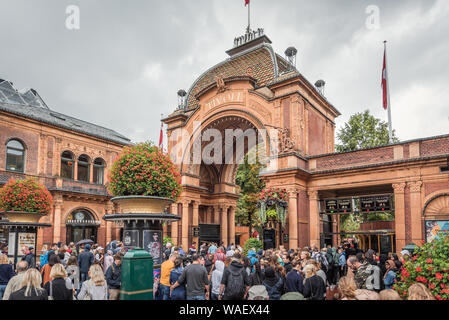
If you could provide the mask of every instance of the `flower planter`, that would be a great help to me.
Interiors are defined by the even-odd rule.
[[[159,214],[164,212],[166,207],[174,202],[172,199],[158,197],[148,196],[124,196],[120,197],[115,197],[111,199],[112,202],[118,205],[123,213],[155,214]]]
[[[8,211],[2,213],[8,220],[9,222],[16,223],[38,223],[41,218],[47,215],[43,213],[29,212]]]

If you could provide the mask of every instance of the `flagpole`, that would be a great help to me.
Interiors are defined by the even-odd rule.
[[[386,45],[387,41],[385,39],[384,44],[384,48],[385,60],[386,68],[385,72],[386,74],[387,94],[388,115],[389,133],[389,142],[392,143],[393,141],[392,128],[391,109],[390,92],[389,87],[388,68],[388,62],[386,50]]]
[[[250,1],[248,4],[248,26],[247,31],[249,34],[250,30]]]

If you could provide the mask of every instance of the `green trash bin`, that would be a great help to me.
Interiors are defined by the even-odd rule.
[[[153,260],[148,252],[140,248],[136,248],[127,252],[122,260],[121,275],[121,289],[120,300],[153,300]]]

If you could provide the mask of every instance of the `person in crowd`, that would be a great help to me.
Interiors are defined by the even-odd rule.
[[[356,296],[357,300],[380,300],[379,295],[378,293],[372,290],[364,289],[357,289],[356,292]]]
[[[250,284],[248,275],[244,267],[242,257],[240,253],[235,253],[229,266],[224,270],[218,299],[221,300],[241,300],[245,298]]]
[[[211,292],[210,296],[210,300],[218,300],[219,295],[220,291],[220,287],[222,279],[225,266],[224,262],[217,260],[215,263],[214,271],[212,272],[210,284]]]
[[[383,276],[387,273],[386,265],[386,261],[388,260],[392,260],[394,265],[394,269],[396,269],[394,262],[392,259],[388,259],[388,255],[386,254],[380,254],[379,259],[379,265],[378,263],[380,270],[382,276],[383,274],[380,284],[380,289],[383,290],[385,289],[385,285],[383,280]]]
[[[183,259],[179,257],[174,261],[174,267],[170,274],[170,286],[172,286],[179,278],[182,274],[184,269],[183,266]],[[180,285],[172,291],[170,295],[170,300],[186,300],[186,290],[185,285]]]
[[[435,299],[430,291],[424,284],[420,283],[416,283],[412,285],[411,285],[408,290],[408,299],[406,300],[435,300]]]
[[[95,255],[95,263],[99,264],[101,268],[103,268],[104,262],[104,248],[100,246],[96,248]]]
[[[36,258],[34,250],[34,246],[30,246],[26,248],[26,255],[22,257],[22,261],[23,260],[27,262],[29,267],[32,268],[36,268]]]
[[[407,250],[403,250],[400,253],[399,260],[403,265],[411,256],[410,252]]]
[[[64,253],[64,257],[61,261],[61,262],[66,268],[69,259],[72,255],[72,250],[68,247],[70,246],[64,245],[63,248]]]
[[[316,274],[322,278],[325,284],[326,286],[327,284],[327,278],[326,273],[322,269],[322,265],[318,262],[315,260],[311,260],[307,263],[309,264],[313,264],[314,265]]]
[[[269,300],[269,296],[266,287],[262,285],[255,285],[250,288],[248,292],[248,300]]]
[[[341,246],[338,250],[338,254],[339,270],[339,277],[341,277],[345,276],[346,273],[347,263],[346,264],[347,259],[345,253],[345,252]]]
[[[113,263],[108,269],[106,273],[106,279],[108,287],[109,299],[110,300],[119,300],[120,298],[121,276],[121,266],[122,258],[120,254],[116,254],[114,257],[114,261]]]
[[[196,253],[197,251],[196,244],[195,240],[194,242],[192,242],[191,246],[190,246],[188,251],[190,255],[192,255]]]
[[[160,293],[162,295],[162,299],[165,300],[169,300],[170,298],[170,278],[171,272],[174,268],[175,266],[174,262],[177,258],[177,254],[176,253],[172,253],[169,258],[169,259],[162,263],[161,268],[161,275],[159,287]]]
[[[303,284],[304,280],[300,272],[301,268],[301,263],[298,261],[294,261],[293,264],[293,269],[289,272],[288,273],[286,277],[286,286],[287,292],[297,292],[302,294],[303,292]]]
[[[91,246],[87,243],[85,246],[85,251],[81,252],[78,256],[78,263],[80,270],[80,279],[81,285],[84,281],[88,280],[88,273],[90,266],[94,263],[95,259],[95,258],[93,254],[90,250]]]
[[[114,260],[113,255],[113,251],[108,249],[104,257],[103,270],[104,274],[106,273],[108,269],[112,264]]]
[[[20,261],[19,261],[16,267],[17,275],[16,275],[10,279],[7,285],[3,295],[3,300],[9,300],[9,297],[11,293],[19,290],[22,288],[22,282],[24,278],[25,273],[28,269],[28,263],[24,260]]]
[[[208,274],[210,274],[213,268],[214,264],[214,256],[211,254],[207,254],[209,255],[206,255],[205,263],[204,265]]]
[[[212,243],[210,247],[209,248],[207,253],[210,254],[214,254],[212,255],[216,254],[218,249],[215,243]]]
[[[217,251],[214,255],[214,262],[218,260],[223,261],[224,261],[226,257],[224,252],[224,248],[223,247],[219,247],[217,250]]]
[[[164,259],[167,260],[168,260],[172,252],[172,244],[169,242],[167,242],[164,249],[163,253],[164,255]]]
[[[356,283],[358,289],[367,289],[367,283],[369,286],[372,281],[372,276],[373,270],[372,265],[367,262],[369,261],[363,260],[359,260],[364,258],[362,257],[350,256],[347,261],[348,271],[354,274],[354,279]]]
[[[382,290],[379,294],[379,299],[382,300],[402,300],[402,299],[398,293],[397,291],[390,289],[384,289],[386,290]]]
[[[0,300],[1,300],[8,284],[8,283],[12,277],[13,278],[15,275],[13,268],[13,267],[9,262],[9,260],[6,254],[2,254],[1,256],[0,254]]]
[[[311,262],[304,267],[305,280],[304,284],[303,293],[304,297],[310,300],[325,300],[326,286],[322,278],[316,274],[317,271],[315,266]]]
[[[48,251],[48,247],[47,245],[43,245],[42,248],[41,253],[39,257],[40,263],[40,269],[41,269],[48,263],[47,256]]]
[[[53,243],[49,251],[47,252],[46,256],[47,256],[46,260],[49,262],[50,261],[50,257],[53,255],[57,255],[59,247],[58,249],[58,247],[57,243]]]
[[[203,242],[200,247],[199,252],[200,255],[204,258],[206,257],[208,249],[207,243]]]
[[[232,261],[233,257],[226,257],[224,261],[225,267],[226,268],[228,268]]]
[[[60,260],[60,262],[65,268],[65,263],[64,258],[65,260],[66,254],[65,256],[66,251],[64,247],[65,246],[61,246],[59,249],[57,254]]]
[[[301,269],[302,270],[303,270],[306,264],[311,258],[311,253],[310,255],[309,251],[304,250],[300,253]]]
[[[226,251],[226,257],[230,257],[228,256],[232,257],[234,255],[235,251],[235,246],[233,245],[231,246],[230,246],[229,250]]]
[[[339,279],[338,285],[338,289],[340,294],[340,300],[357,300],[356,297],[356,293],[357,287],[353,277],[348,276],[344,276]]]
[[[284,282],[282,277],[277,274],[276,273],[274,268],[270,266],[265,269],[264,275],[264,279],[262,283],[265,287],[267,291],[269,296],[269,300],[280,300],[280,298],[284,292]]]
[[[250,274],[249,278],[250,282],[250,287],[252,287],[258,285],[262,285],[262,283],[264,279],[264,274],[262,271],[261,266],[261,262],[257,261],[256,260],[253,267],[254,271]]]
[[[386,270],[386,271],[383,277],[383,281],[385,289],[392,289],[392,286],[395,284],[396,280],[396,266],[393,260],[387,260],[385,264]]]
[[[89,269],[89,280],[85,281],[82,286],[77,298],[79,300],[108,300],[108,288],[107,284],[101,265],[97,264],[92,264]]]
[[[76,246],[74,242],[70,242],[69,247],[70,252],[71,250],[71,255],[77,257],[78,257],[78,249],[77,251]]]
[[[66,271],[64,267],[61,263],[55,263],[51,269],[50,276],[51,280],[45,284],[44,288],[47,292],[49,299],[56,300],[73,300],[73,288],[67,286],[67,280],[66,282],[67,275]]]
[[[192,263],[186,267],[185,267],[181,276],[170,288],[170,294],[180,285],[185,283],[186,289],[186,294],[187,300],[208,300],[208,296],[209,284],[208,275],[206,270],[202,263],[203,258],[198,254],[192,255]]]
[[[75,290],[76,294],[78,294],[80,290],[80,274],[77,257],[73,256],[70,256],[70,257],[67,262],[66,267],[66,272],[74,290]]]
[[[21,285],[21,289],[18,290],[11,293],[8,300],[48,300],[48,295],[46,290],[42,289],[41,286],[42,279],[41,275],[38,270],[32,268],[25,271]]]
[[[249,277],[250,275],[252,270],[251,265],[250,259],[246,257],[242,257],[243,264],[245,272],[246,271],[248,275]]]
[[[60,261],[58,255],[54,254],[51,254],[48,262],[41,270],[42,281],[42,285],[44,288],[46,284],[50,281],[51,281],[51,270],[54,265],[60,263]]]

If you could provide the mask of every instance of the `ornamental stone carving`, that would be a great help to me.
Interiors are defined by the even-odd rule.
[[[395,193],[404,193],[405,187],[406,187],[406,183],[396,183],[398,184],[393,184],[392,186],[394,190]]]
[[[280,132],[280,152],[281,154],[293,152],[294,150],[295,143],[294,142],[289,136],[289,129],[285,128],[282,128]]]
[[[409,182],[408,184],[410,188],[410,192],[415,193],[419,192],[421,191],[422,181],[417,181],[415,182]]]

